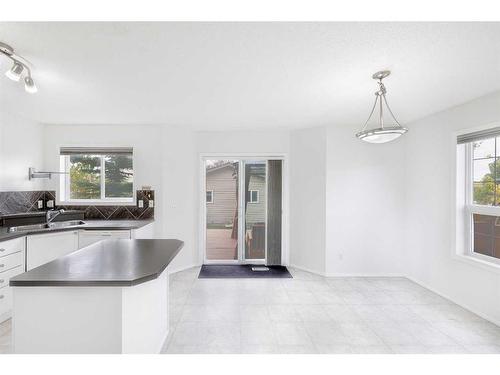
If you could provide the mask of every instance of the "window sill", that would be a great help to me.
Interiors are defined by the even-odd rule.
[[[496,273],[500,273],[500,264],[478,258],[472,255],[456,254],[454,256],[455,259],[468,264]]]
[[[59,201],[55,204],[62,206],[136,206],[136,205],[135,201],[81,201]]]

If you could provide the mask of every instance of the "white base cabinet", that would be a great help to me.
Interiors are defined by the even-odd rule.
[[[9,285],[10,278],[24,272],[25,256],[25,240],[24,237],[11,240],[0,242],[0,322],[1,322],[10,317],[12,306],[12,289]]]
[[[151,223],[138,229],[126,230],[79,230],[49,233],[42,233],[0,242],[0,323],[11,317],[12,303],[12,288],[8,286],[10,278],[44,264],[82,248],[102,240],[109,239],[129,239],[154,238],[154,224]]]
[[[31,235],[27,236],[27,246],[26,253],[27,271],[63,256],[78,250],[78,230],[67,232],[48,233],[36,235]]]

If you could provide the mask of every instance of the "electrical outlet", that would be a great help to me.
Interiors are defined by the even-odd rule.
[[[150,208],[153,208],[154,206],[154,200],[149,200],[149,204],[148,204]]]
[[[138,200],[138,206],[139,208],[143,208],[144,206],[144,201],[142,200]]]
[[[38,200],[37,204],[38,202],[38,208],[41,209],[43,208],[43,200]]]
[[[46,204],[47,208],[54,208],[54,200],[48,200]]]

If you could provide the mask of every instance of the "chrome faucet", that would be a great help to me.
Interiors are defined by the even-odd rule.
[[[46,211],[46,224],[48,225],[58,216],[63,213],[64,213],[64,209],[59,209],[61,210],[50,210]]]

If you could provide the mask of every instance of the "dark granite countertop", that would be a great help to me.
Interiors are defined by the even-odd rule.
[[[78,226],[62,228],[50,228],[33,231],[8,232],[8,227],[0,227],[0,242],[3,241],[21,237],[32,234],[40,234],[52,232],[71,231],[80,229],[89,230],[125,230],[138,229],[144,227],[144,226],[154,222],[154,220],[84,220],[86,224]]]
[[[20,287],[47,286],[131,286],[155,279],[160,275],[184,246],[184,242],[176,239],[139,239],[135,240],[121,239],[101,241],[91,245],[10,279],[10,286]]]

